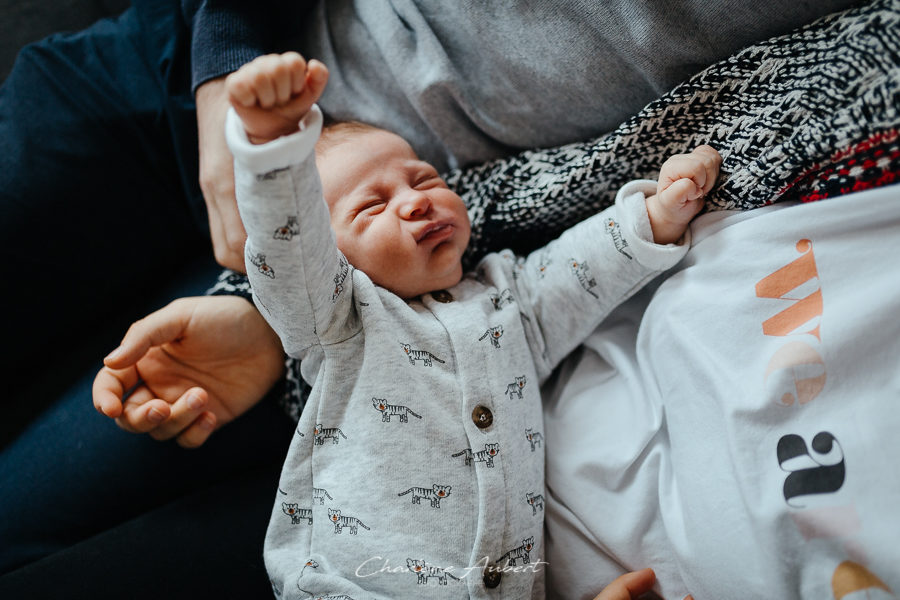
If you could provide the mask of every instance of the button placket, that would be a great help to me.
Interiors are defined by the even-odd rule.
[[[470,419],[472,424],[465,427],[469,443],[469,466],[472,477],[476,479],[479,498],[479,509],[485,512],[477,518],[483,527],[475,541],[479,563],[483,560],[488,562],[482,573],[481,586],[476,578],[471,584],[483,591],[500,587],[503,572],[493,560],[505,550],[502,546],[507,520],[507,497],[498,491],[505,489],[505,467],[497,426],[501,405],[492,394],[490,386],[484,383],[495,377],[493,363],[498,357],[490,352],[497,352],[493,346],[473,345],[473,318],[462,299],[466,298],[466,289],[454,289],[452,294],[443,290],[431,292],[425,297],[426,304],[440,319],[448,322],[448,332],[454,347],[468,349],[458,357],[464,411],[461,416]]]
[[[488,568],[485,572],[483,576],[483,581],[486,588],[492,589],[497,587],[500,585],[502,577],[502,572],[498,570],[495,570]]]
[[[475,425],[480,429],[488,429],[493,423],[493,412],[488,408],[482,405],[477,405],[472,412],[472,419]]]
[[[454,301],[452,294],[446,290],[437,290],[431,292],[431,296],[437,301],[443,303],[449,303]]]

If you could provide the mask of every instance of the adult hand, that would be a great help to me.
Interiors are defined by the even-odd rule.
[[[642,570],[623,574],[607,586],[603,590],[594,600],[630,600],[635,599],[644,594],[651,591],[655,578],[655,574],[651,569],[647,568]]]
[[[225,117],[230,106],[223,77],[208,81],[197,88],[195,97],[197,114],[199,147],[199,174],[201,188],[207,208],[211,237],[216,260],[222,266],[243,273],[245,269],[243,249],[246,238],[246,233],[238,213],[235,196],[233,165],[233,158],[226,144],[224,132]]]
[[[201,446],[214,430],[231,421],[256,404],[284,373],[284,356],[280,341],[254,307],[243,298],[231,296],[208,296],[180,299],[134,323],[123,338],[121,345],[104,360],[106,366],[97,374],[93,386],[93,401],[96,409],[129,432],[146,433],[158,441],[174,438],[183,447]]]
[[[623,574],[607,586],[594,600],[648,600],[660,598],[651,591],[655,580],[655,574],[652,569],[646,568],[642,570]],[[683,600],[693,600],[692,596],[688,595]]]

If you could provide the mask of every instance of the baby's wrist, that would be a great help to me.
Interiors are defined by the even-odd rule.
[[[255,134],[245,129],[246,136],[249,142],[254,145],[260,145],[268,143],[282,137],[287,136],[300,131],[299,125],[291,129],[287,128],[274,134],[260,135]]]
[[[282,117],[270,119],[265,122],[250,122],[241,117],[240,119],[247,141],[254,145],[260,145],[272,142],[280,138],[288,137],[308,129],[314,122],[321,121],[321,113],[317,105],[313,104],[307,111],[296,117]],[[239,111],[235,111],[240,116]]]
[[[672,219],[665,213],[667,212],[662,206],[658,194],[645,197],[646,208],[650,224],[653,237],[653,242],[660,245],[672,244],[678,242],[683,236],[687,228],[689,221],[686,222],[680,219]]]
[[[228,146],[236,162],[241,163],[242,169],[259,174],[289,167],[303,162],[312,155],[321,130],[322,118],[321,112],[316,106],[310,110],[303,122],[299,122],[299,131],[286,136],[277,137],[264,144],[254,144],[248,137],[247,128],[232,106],[227,113],[225,129]],[[257,128],[257,138],[267,138],[271,136],[260,136]]]

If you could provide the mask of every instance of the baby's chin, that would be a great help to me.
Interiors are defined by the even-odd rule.
[[[445,290],[455,286],[462,280],[463,274],[461,263],[456,272],[450,273],[444,276],[430,279],[426,282],[405,282],[401,284],[393,286],[382,286],[405,300],[411,300],[428,293]]]

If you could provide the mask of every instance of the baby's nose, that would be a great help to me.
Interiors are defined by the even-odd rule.
[[[410,190],[404,194],[400,204],[401,217],[407,219],[421,218],[428,214],[431,208],[431,203],[426,193],[416,190]]]

